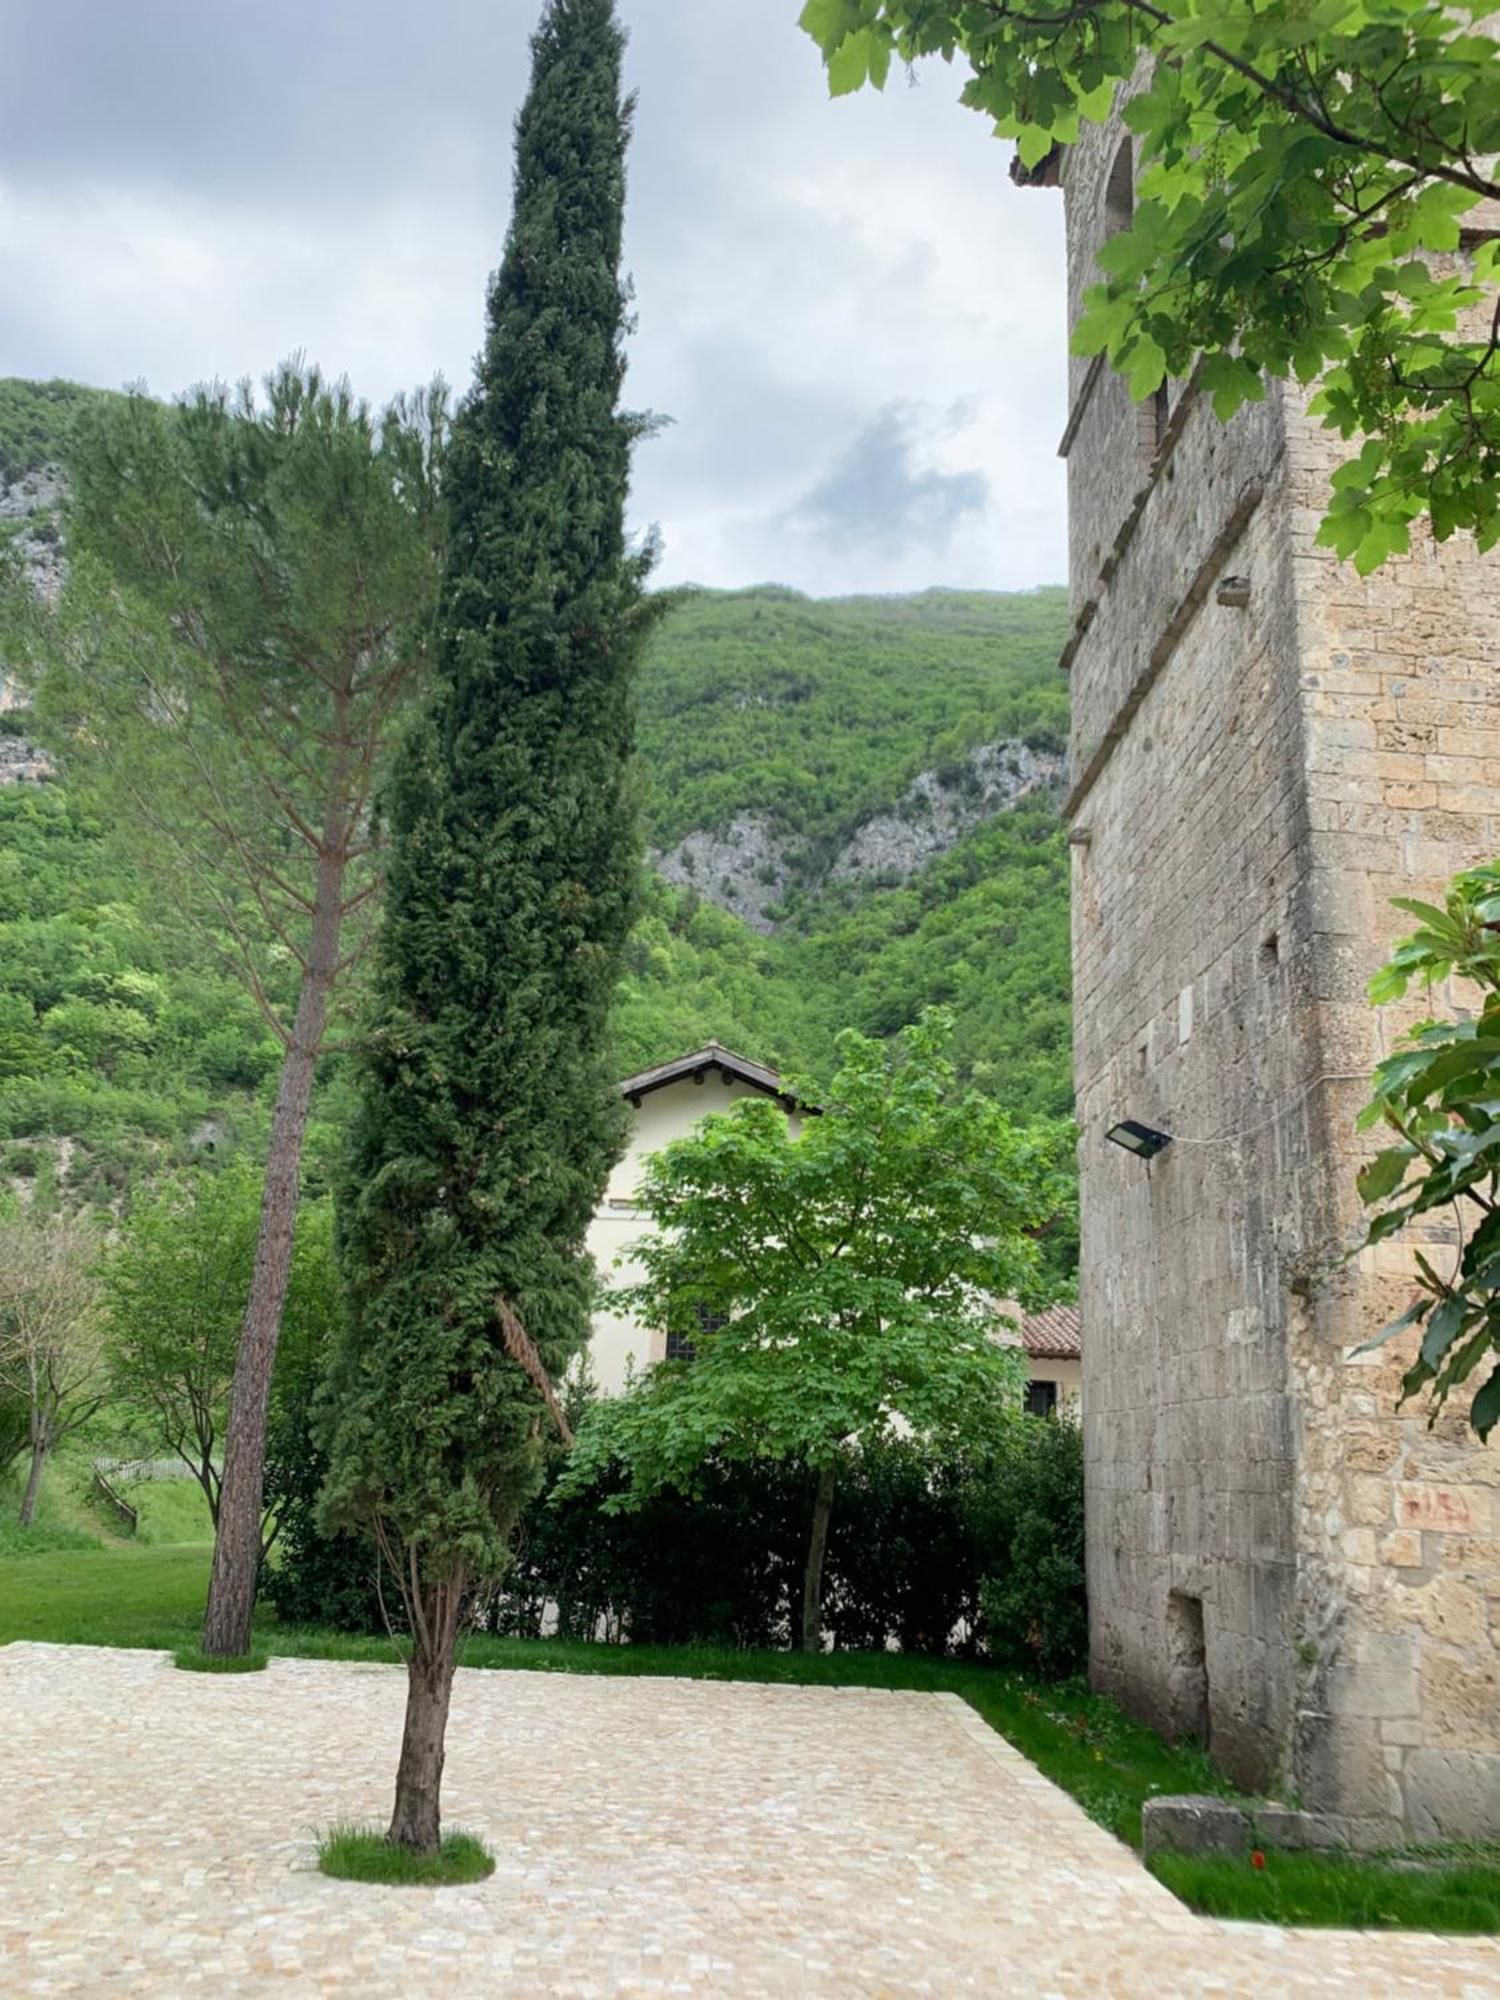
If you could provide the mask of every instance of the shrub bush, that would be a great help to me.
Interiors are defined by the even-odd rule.
[[[376,1578],[374,1545],[347,1533],[326,1539],[316,1528],[316,1502],[327,1466],[312,1421],[313,1385],[311,1380],[272,1411],[268,1422],[264,1496],[278,1523],[277,1540],[263,1567],[259,1594],[285,1624],[327,1626],[343,1632],[367,1633],[387,1630]],[[387,1606],[394,1621],[400,1619],[400,1595],[391,1592]]]
[[[824,1618],[834,1647],[986,1657],[1060,1679],[1080,1670],[1086,1655],[1081,1437],[1067,1420],[1016,1418],[1001,1449],[980,1459],[934,1462],[915,1440],[890,1440],[851,1454],[840,1478],[827,1559]],[[563,1454],[552,1452],[543,1490],[522,1519],[507,1579],[478,1616],[481,1627],[503,1635],[761,1648],[791,1644],[813,1484],[799,1466],[705,1462],[692,1495],[663,1494],[634,1513],[605,1511],[621,1481],[608,1469],[588,1490],[562,1501],[551,1499]],[[281,1538],[263,1589],[282,1620],[368,1633],[385,1630],[370,1545],[350,1536],[323,1539],[314,1520],[322,1463],[304,1403],[273,1423],[267,1482],[280,1504]]]
[[[1084,1560],[1083,1438],[1079,1427],[1070,1421],[1034,1420],[1020,1426],[1013,1446],[965,1496],[975,1543],[990,1552],[980,1593],[986,1647],[993,1658],[1027,1666],[1049,1678],[1063,1678],[1082,1670],[1087,1661],[1087,1607]]]

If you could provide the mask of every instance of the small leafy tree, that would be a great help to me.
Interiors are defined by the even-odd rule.
[[[224,1422],[259,1229],[262,1175],[247,1163],[236,1162],[219,1171],[180,1177],[136,1204],[104,1264],[100,1305],[110,1374],[116,1393],[139,1413],[153,1446],[184,1460],[203,1491],[214,1523],[219,1517]],[[309,1377],[327,1341],[335,1300],[330,1203],[305,1203],[298,1216],[272,1394],[273,1412],[279,1385]],[[275,1536],[268,1508],[262,1521],[262,1553]]]
[[[25,1405],[30,1462],[18,1519],[23,1529],[31,1524],[45,1466],[54,1449],[96,1417],[110,1396],[95,1302],[98,1237],[92,1225],[78,1217],[27,1211],[0,1221],[0,1402]]]
[[[1365,572],[1408,544],[1410,522],[1426,513],[1439,540],[1464,527],[1487,549],[1500,539],[1500,313],[1491,312],[1500,244],[1482,239],[1468,264],[1456,256],[1478,204],[1500,198],[1500,49],[1476,6],[1403,0],[1047,0],[807,0],[801,22],[821,48],[834,94],[885,82],[891,64],[935,54],[969,64],[963,100],[1016,140],[1023,171],[1110,114],[1120,87],[1144,75],[1124,114],[1136,149],[1134,221],[1100,251],[1103,282],[1089,294],[1074,339],[1079,352],[1105,354],[1138,399],[1191,372],[1222,417],[1264,393],[1262,374],[1319,384],[1313,407],[1341,438],[1364,440],[1339,473],[1320,539]]]
[[[169,408],[143,395],[103,399],[76,423],[69,455],[68,583],[54,605],[18,587],[7,593],[8,654],[36,680],[38,709],[72,786],[133,835],[133,861],[155,875],[164,922],[186,921],[243,981],[283,1052],[268,1142],[259,1236],[243,1307],[203,1644],[210,1653],[247,1649],[259,1561],[266,1415],[292,1247],[310,1095],[337,996],[367,940],[380,880],[374,793],[430,657],[441,544],[439,478],[447,403],[441,384],[376,416],[342,384],[292,362],[269,377],[263,399],[215,386]],[[130,1046],[132,1020],[75,1009],[68,1031],[102,1042],[105,1059]]]
[[[517,124],[516,198],[475,385],[455,421],[447,483],[450,524],[442,626],[444,683],[427,726],[414,734],[391,791],[391,869],[358,1074],[360,1097],[341,1223],[348,1310],[333,1377],[324,1527],[358,1529],[377,1543],[410,1632],[407,1709],[388,1840],[426,1855],[439,1848],[441,1780],[457,1638],[479,1592],[504,1570],[512,1527],[541,1478],[541,1432],[555,1379],[587,1338],[594,1286],[585,1235],[626,1129],[606,1035],[640,864],[633,759],[633,677],[650,616],[641,591],[651,552],[629,548],[624,521],[631,448],[642,424],[619,407],[627,314],[620,265],[629,105],[620,94],[622,39],[611,0],[549,0],[534,38],[532,82]]]
[[[664,1361],[620,1397],[599,1405],[581,1434],[565,1493],[615,1459],[629,1473],[629,1487],[606,1505],[636,1505],[666,1486],[690,1487],[708,1457],[791,1460],[806,1468],[815,1488],[803,1576],[801,1645],[813,1651],[822,1643],[822,1572],[840,1465],[849,1447],[907,1425],[935,1446],[994,1430],[1016,1405],[1025,1367],[1017,1350],[996,1341],[996,1299],[1037,1297],[1039,1258],[1032,1232],[1046,1223],[1060,1202],[1059,1128],[1016,1126],[991,1098],[959,1089],[946,1051],[952,1020],[933,1009],[887,1045],[847,1031],[826,1106],[795,1139],[783,1111],[767,1100],[747,1100],[653,1158],[637,1198],[657,1228],[636,1247],[647,1276],[623,1298],[649,1324],[692,1345],[693,1358]]]
[[[1081,1426],[1065,1415],[1021,1423],[1003,1451],[992,1453],[964,1493],[971,1534],[988,1555],[990,1567],[980,1589],[985,1641],[992,1658],[1028,1667],[1054,1680],[1085,1670],[1088,1650],[1084,1494],[1084,1447]]]
[[[1428,1389],[1434,1418],[1450,1395],[1476,1382],[1468,1419],[1483,1441],[1500,1421],[1500,863],[1460,873],[1450,885],[1442,908],[1411,899],[1396,899],[1396,906],[1419,919],[1421,928],[1400,942],[1369,988],[1376,1004],[1402,998],[1413,983],[1429,988],[1450,978],[1466,982],[1477,997],[1477,1010],[1418,1024],[1374,1073],[1372,1098],[1360,1116],[1361,1128],[1384,1127],[1397,1137],[1358,1174],[1359,1193],[1374,1209],[1363,1243],[1378,1244],[1422,1216],[1447,1213],[1458,1231],[1459,1253],[1453,1270],[1445,1276],[1422,1250],[1414,1251],[1418,1291],[1409,1307],[1367,1345],[1375,1347],[1410,1327],[1423,1330],[1418,1356],[1403,1378],[1403,1400]]]

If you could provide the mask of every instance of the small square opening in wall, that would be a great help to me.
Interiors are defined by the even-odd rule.
[[[1279,963],[1280,957],[1279,933],[1273,929],[1261,941],[1259,952],[1261,962],[1264,967],[1270,967]]]

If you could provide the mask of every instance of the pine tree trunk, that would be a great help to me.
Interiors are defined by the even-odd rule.
[[[801,1644],[803,1652],[816,1653],[822,1648],[822,1583],[837,1468],[830,1462],[819,1469],[818,1479],[804,1579]]]
[[[24,1529],[31,1525],[43,1471],[50,1445],[44,1434],[33,1437],[28,1477],[20,1507],[19,1524]]]
[[[436,1855],[441,1841],[440,1795],[445,1756],[445,1739],[456,1660],[455,1652],[462,1587],[447,1585],[432,1594],[423,1620],[412,1619],[415,1629],[408,1665],[408,1685],[404,1728],[388,1842],[424,1856]]]
[[[222,1656],[241,1655],[249,1649],[261,1551],[266,1426],[272,1374],[291,1265],[300,1186],[300,1164],[315,1070],[326,1028],[330,996],[338,965],[345,858],[342,840],[321,855],[308,956],[273,1113],[253,1273],[232,1382],[210,1586],[202,1637],[203,1652]]]

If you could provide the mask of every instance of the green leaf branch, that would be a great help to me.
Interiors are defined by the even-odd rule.
[[[1417,918],[1421,927],[1400,942],[1369,988],[1377,1004],[1402,998],[1414,984],[1430,988],[1454,978],[1467,983],[1478,996],[1478,1010],[1419,1024],[1375,1071],[1371,1098],[1359,1117],[1362,1129],[1386,1128],[1396,1139],[1362,1168],[1357,1181],[1361,1198],[1372,1210],[1360,1247],[1378,1244],[1427,1216],[1446,1213],[1458,1239],[1453,1272],[1444,1277],[1421,1250],[1414,1252],[1418,1292],[1405,1311],[1366,1344],[1368,1351],[1415,1327],[1423,1332],[1417,1356],[1403,1378],[1403,1400],[1428,1391],[1434,1419],[1452,1393],[1474,1385],[1468,1419],[1483,1440],[1500,1420],[1500,863],[1457,875],[1441,906],[1400,898],[1396,905]]]
[[[1423,0],[1012,0],[808,0],[801,23],[822,51],[834,95],[884,82],[892,62],[967,61],[963,101],[1015,142],[1024,171],[1110,116],[1121,99],[1135,151],[1133,218],[1100,255],[1103,280],[1086,295],[1074,338],[1078,352],[1105,355],[1140,399],[1203,363],[1202,386],[1222,419],[1262,391],[1265,375],[1317,386],[1312,406],[1326,428],[1361,447],[1341,468],[1319,538],[1364,573],[1408,546],[1412,521],[1426,515],[1438,540],[1468,529],[1485,550],[1500,540],[1500,304],[1494,300],[1497,246],[1474,211],[1500,196],[1500,50],[1476,7]]]

